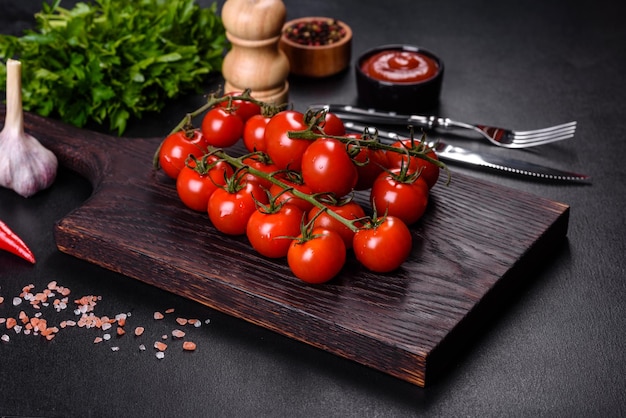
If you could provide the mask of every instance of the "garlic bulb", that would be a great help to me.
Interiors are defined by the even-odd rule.
[[[29,197],[41,190],[48,188],[53,182],[56,176],[58,162],[56,156],[35,138],[24,131],[21,84],[21,62],[13,59],[8,59],[6,64],[7,68],[6,94],[7,102],[5,123],[0,135],[0,186],[12,189],[23,197]]]

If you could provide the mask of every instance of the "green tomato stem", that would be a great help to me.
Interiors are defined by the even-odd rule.
[[[238,169],[244,168],[249,172],[254,175],[269,181],[285,190],[290,188],[290,192],[295,196],[308,202],[322,210],[327,212],[331,216],[354,232],[358,232],[359,228],[355,226],[354,222],[343,217],[320,202],[311,195],[300,191],[292,187],[271,175],[256,169],[242,162],[250,154],[239,157],[233,157],[222,150],[217,149],[210,152],[232,165]]]
[[[372,139],[362,139],[358,141],[351,137],[320,134],[313,132],[312,127],[308,129],[300,131],[288,131],[287,136],[292,139],[300,139],[313,141],[320,138],[329,138],[337,140],[347,144],[355,144],[360,147],[364,146],[370,149],[381,150],[388,152],[394,152],[404,154],[410,157],[417,157],[435,165],[440,168],[445,170],[448,179],[446,184],[450,184],[451,174],[446,164],[437,159],[433,159],[426,154],[432,149],[428,146],[417,149],[408,149],[396,147],[390,145],[384,144],[378,140],[376,134],[372,135],[368,133],[366,135]]]

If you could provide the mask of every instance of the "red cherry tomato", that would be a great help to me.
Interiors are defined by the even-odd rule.
[[[242,163],[269,176],[279,171],[275,164],[273,164],[267,155],[254,154],[243,159]],[[245,181],[254,181],[258,183],[267,190],[269,190],[273,184],[270,180],[264,179],[245,170]]]
[[[270,189],[270,195],[275,198],[277,203],[288,202],[297,206],[307,213],[314,205],[294,195],[291,191],[287,191],[280,185],[273,184]],[[312,194],[311,188],[296,177],[288,178],[284,176],[280,176],[277,178],[289,188],[292,188],[306,194]]]
[[[367,268],[375,272],[384,273],[390,272],[396,269],[407,259],[410,254],[412,246],[412,236],[410,231],[404,222],[397,218],[392,216],[386,216],[380,221],[376,221],[370,227],[362,228],[355,234],[353,242],[353,248],[356,258],[360,262]]]
[[[323,121],[318,124],[319,132],[323,132],[324,135],[335,136],[343,136],[346,132],[344,124],[342,120],[338,116],[331,112],[327,112]]]
[[[233,145],[242,137],[244,125],[242,119],[234,113],[220,107],[214,107],[206,113],[203,119],[201,129],[206,141],[211,145],[222,148],[229,147]]]
[[[247,182],[233,190],[226,188],[219,188],[213,192],[209,199],[208,206],[208,215],[213,225],[221,232],[230,235],[242,235],[246,233],[246,228],[249,218],[256,210],[256,201],[263,203],[268,203],[268,197],[263,188],[256,182]]]
[[[353,239],[355,232],[326,212],[322,212],[322,208],[314,207],[308,212],[307,218],[309,222],[315,217],[314,227],[319,227],[336,231],[342,238],[347,249],[352,248],[353,243]],[[325,204],[328,208],[345,219],[350,220],[361,219],[365,217],[364,209],[356,202],[352,201],[347,203],[337,205]]]
[[[318,193],[333,193],[338,197],[344,196],[352,191],[357,181],[357,170],[355,165],[348,154],[345,144],[335,139],[325,138],[321,138],[314,141],[305,151],[302,158],[301,169],[304,182],[309,185],[313,192]]]
[[[355,186],[355,190],[366,190],[371,188],[376,178],[384,171],[388,164],[386,154],[384,150],[378,150],[365,147],[362,147],[359,151],[353,158],[357,163],[356,166],[358,177],[357,183]],[[363,135],[355,133],[350,133],[345,136],[357,140],[361,140]],[[357,145],[349,144],[348,148],[351,149]]]
[[[169,177],[176,179],[184,166],[189,154],[199,158],[207,152],[208,144],[204,138],[200,130],[194,130],[190,132],[186,132],[181,130],[170,135],[164,140],[159,149],[159,153],[158,157],[160,166]]]
[[[405,182],[398,179],[399,169],[395,169],[388,172],[382,173],[376,180],[373,185],[370,194],[370,198],[372,206],[378,214],[385,214],[397,217],[409,225],[420,219],[424,213],[427,207],[429,195],[429,188],[425,181],[421,176],[411,181]]]
[[[178,195],[184,205],[193,210],[201,212],[206,212],[209,198],[218,187],[225,184],[225,176],[231,176],[234,172],[230,165],[214,156],[208,156],[205,160],[199,160],[197,168],[195,163],[191,162],[181,170],[176,182],[176,187]]]
[[[260,151],[266,152],[265,133],[265,129],[271,118],[258,114],[260,115],[254,115],[245,122],[243,134],[243,139],[244,145],[249,152]]]
[[[293,239],[299,235],[304,215],[304,212],[296,206],[291,204],[279,205],[274,212],[266,212],[260,207],[251,215],[246,228],[246,235],[252,246],[256,251],[265,256],[271,258],[278,258],[287,256],[287,253]]]
[[[310,140],[302,139],[291,139],[288,135],[288,131],[299,131],[307,129],[303,113],[291,110],[285,110],[273,116],[266,126],[265,135],[266,152],[279,169],[288,169],[299,171],[301,167],[302,155],[311,142]]]
[[[312,232],[312,238],[302,241],[297,239],[293,240],[288,251],[287,258],[288,264],[294,275],[305,282],[313,284],[319,284],[327,282],[336,276],[344,266],[346,258],[346,249],[343,241],[337,232],[320,228],[314,228]]]
[[[233,99],[231,104],[230,109],[245,122],[251,118],[252,116],[260,114],[261,110],[260,106],[253,102],[241,99]],[[229,107],[229,101],[225,101],[218,104],[218,107],[227,108]],[[243,94],[240,92],[230,92],[225,94],[228,96],[237,96]]]
[[[440,174],[440,168],[436,165],[424,159],[414,156],[408,157],[405,153],[387,152],[388,168],[400,168],[402,164],[407,164],[407,159],[410,160],[408,170],[409,173],[415,172],[421,169],[422,173],[421,176],[425,179],[430,189],[436,184]],[[396,141],[393,145],[394,147],[402,149],[416,149],[420,146],[419,142],[406,139],[407,140]],[[432,150],[431,150],[425,154],[434,160],[438,160],[436,153]]]

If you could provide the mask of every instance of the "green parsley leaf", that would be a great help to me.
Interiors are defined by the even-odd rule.
[[[104,125],[121,135],[125,130],[129,117],[140,118],[146,112],[157,112],[163,109],[166,101],[183,93],[200,91],[207,75],[220,70],[228,44],[222,22],[216,11],[217,3],[208,8],[201,8],[192,0],[99,0],[77,3],[73,9],[61,8],[58,0],[53,4],[43,3],[41,12],[36,14],[36,29],[27,31],[20,37],[0,34],[0,60],[4,62],[11,57],[22,61],[23,109],[45,116],[53,116],[80,127],[91,121]],[[6,70],[4,64],[0,69],[0,89],[4,89],[6,82]]]

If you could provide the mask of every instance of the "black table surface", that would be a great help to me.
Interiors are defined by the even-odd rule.
[[[453,360],[449,370],[424,389],[287,338],[59,252],[53,238],[53,224],[90,196],[90,183],[63,167],[53,187],[26,200],[5,189],[0,190],[0,217],[25,239],[39,259],[34,267],[7,253],[0,253],[0,317],[17,316],[20,310],[31,310],[26,301],[16,307],[12,300],[30,283],[40,292],[52,281],[71,289],[70,301],[85,295],[102,296],[93,310],[99,316],[129,313],[127,330],[142,324],[146,329],[142,340],[129,335],[94,344],[101,330],[74,327],[62,329],[52,341],[0,328],[11,340],[0,342],[0,416],[74,417],[177,416],[617,416],[626,414],[626,284],[625,159],[626,27],[614,1],[604,0],[592,2],[556,0],[527,2],[486,0],[480,2],[391,0],[347,0],[332,2],[285,0],[289,18],[311,15],[336,17],[350,24],[354,32],[352,62],[361,51],[383,44],[400,43],[416,44],[436,52],[445,60],[446,72],[438,113],[458,119],[530,129],[573,120],[579,121],[575,139],[530,150],[500,151],[505,154],[592,175],[592,185],[545,183],[456,167],[452,170],[570,205],[571,212],[567,242],[548,263],[532,272],[528,283]],[[322,102],[355,103],[357,97],[353,69],[325,80],[290,79],[290,100],[296,109],[304,110],[308,104]],[[201,99],[195,96],[171,103],[163,114],[130,123],[128,136],[162,136]],[[31,24],[38,2],[0,1],[0,32],[16,34]],[[157,360],[149,343],[179,327],[176,317],[201,319],[202,326],[183,328],[198,347],[194,353],[184,353],[170,335],[165,359]],[[48,318],[75,317],[70,308],[57,314],[51,306],[40,308]],[[154,319],[153,312],[176,309],[159,322]],[[488,144],[476,144],[477,150],[491,149]]]

